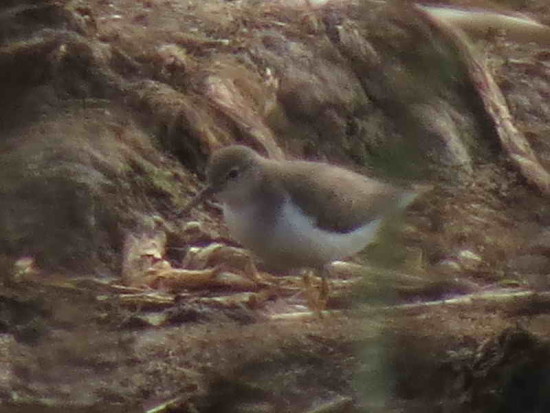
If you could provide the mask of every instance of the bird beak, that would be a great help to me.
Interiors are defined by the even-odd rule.
[[[217,192],[215,188],[211,186],[207,186],[196,195],[181,211],[178,215],[181,217],[186,215],[194,208],[205,200],[213,195]]]

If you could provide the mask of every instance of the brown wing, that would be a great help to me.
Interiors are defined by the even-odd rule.
[[[276,176],[280,177],[282,186],[288,191],[292,199],[304,213],[316,219],[317,225],[321,228],[342,233],[350,232],[387,213],[398,208],[400,200],[410,192],[347,170],[326,164],[296,161],[288,161],[271,165],[278,169]]]

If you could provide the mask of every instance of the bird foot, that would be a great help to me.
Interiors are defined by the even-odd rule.
[[[319,317],[323,317],[323,311],[326,310],[327,305],[329,296],[329,288],[328,283],[325,277],[321,277],[321,284],[319,288],[315,288],[318,286],[313,281],[313,274],[308,270],[303,276],[304,288],[304,292],[308,307],[311,311],[316,313]]]

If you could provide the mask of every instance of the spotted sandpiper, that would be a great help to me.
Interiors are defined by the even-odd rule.
[[[279,270],[310,268],[320,270],[323,275],[331,262],[356,254],[374,240],[384,219],[409,205],[419,193],[414,191],[400,188],[326,163],[303,161],[279,161],[267,159],[246,146],[235,145],[220,149],[212,154],[206,170],[208,184],[185,209],[190,209],[207,197],[213,195],[222,203],[225,222],[234,238],[251,251],[269,267]]]

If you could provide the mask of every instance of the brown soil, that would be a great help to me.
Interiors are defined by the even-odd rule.
[[[457,35],[403,2],[335,2],[316,8],[275,1],[92,0],[4,1],[0,7],[0,282],[0,411],[15,412],[514,412],[550,412],[550,210],[544,172],[550,170],[549,44],[515,42],[496,32],[471,41],[471,57]],[[177,215],[200,186],[206,160],[213,150],[238,141],[271,156],[324,160],[398,182],[429,182],[435,187],[406,213],[402,226],[335,273],[327,314],[320,318],[308,312],[299,276],[275,277],[259,268],[259,280],[251,280],[249,260],[225,231],[217,205],[206,203],[183,218]],[[545,0],[471,1],[449,2],[458,5],[518,11],[550,24],[550,9]],[[495,80],[495,88],[480,81],[485,76]]]

